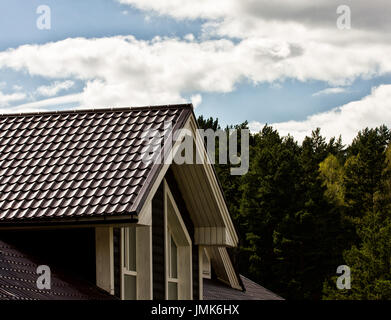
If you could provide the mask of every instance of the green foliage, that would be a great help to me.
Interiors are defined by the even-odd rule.
[[[250,168],[245,176],[231,176],[228,165],[215,165],[231,213],[240,238],[240,246],[236,253],[242,273],[288,299],[391,299],[391,162],[390,131],[384,126],[373,129],[365,129],[359,133],[350,146],[343,146],[341,138],[325,141],[318,128],[299,145],[292,137],[282,137],[271,126],[265,126],[261,131],[250,136]],[[352,290],[337,290],[336,285],[336,268],[344,263],[351,268]],[[202,128],[220,129],[218,120],[200,118],[198,122]],[[247,128],[246,122],[235,128]]]
[[[360,218],[367,212],[373,210],[374,196],[377,192],[382,192],[383,184],[382,175],[386,165],[386,155],[385,151],[390,138],[390,132],[384,127],[373,129],[366,129],[360,132],[353,142],[351,146],[348,150],[349,157],[346,162],[344,168],[345,173],[344,178],[345,200],[349,210],[349,214],[356,219],[357,223],[360,223]]]
[[[359,236],[362,242],[358,246],[353,245],[351,249],[347,250],[344,255],[345,264],[351,268],[352,279],[351,290],[337,290],[330,281],[325,284],[324,294],[324,298],[329,299],[363,299],[367,300],[382,299],[391,299],[391,247],[390,243],[391,235],[391,217],[389,213],[385,215],[380,212],[374,212],[372,213],[367,213],[363,219],[362,224],[358,229]]]
[[[326,159],[319,164],[319,175],[322,182],[322,186],[326,188],[324,195],[325,195],[328,201],[334,203],[338,206],[343,206],[344,204],[343,174],[344,173],[343,168],[334,154],[330,154]]]
[[[351,268],[352,280],[352,290],[337,290],[330,279],[325,281],[323,293],[325,299],[365,299],[369,300],[382,299],[391,299],[391,191],[390,187],[391,157],[390,147],[386,148],[389,141],[389,132],[383,126],[379,129],[361,131],[351,146],[351,155],[345,163],[344,172],[345,198],[347,198],[347,217],[351,219],[356,231],[354,244],[345,250],[343,257],[344,263]]]
[[[220,125],[218,123],[218,119],[214,119],[211,117],[207,119],[204,119],[203,115],[199,116],[197,120],[199,128],[206,130],[207,129],[217,130],[220,129]]]

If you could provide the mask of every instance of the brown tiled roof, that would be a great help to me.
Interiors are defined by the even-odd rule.
[[[203,284],[203,288],[204,300],[284,300],[283,298],[277,295],[244,276],[240,275],[245,291],[242,291],[234,289],[217,280],[204,279]]]
[[[159,171],[160,165],[149,165],[142,161],[140,153],[146,141],[140,137],[144,131],[149,129],[162,131],[165,122],[172,121],[174,129],[181,127],[192,112],[192,105],[174,105],[153,107],[85,110],[6,115],[0,115],[0,225],[17,222],[28,222],[77,219],[135,215],[138,211],[146,194]]]
[[[40,263],[14,246],[0,240],[0,300],[111,300],[115,298],[97,287],[77,277],[51,270],[51,289],[39,290],[36,283],[39,276],[36,271]]]

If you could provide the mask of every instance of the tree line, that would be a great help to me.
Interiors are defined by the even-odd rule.
[[[364,129],[360,131],[350,145],[343,145],[341,137],[328,140],[322,137],[320,128],[316,130],[300,144],[291,136],[282,137],[272,126],[265,125],[261,131],[250,135],[250,165],[248,173],[242,176],[231,176],[228,165],[216,165],[216,171],[224,191],[228,206],[240,238],[240,244],[234,255],[241,273],[287,299],[391,299],[391,131],[385,126]],[[339,265],[348,265],[351,270],[351,289],[338,290],[336,286],[336,270]],[[217,119],[200,117],[198,122],[201,129],[221,129]],[[229,129],[248,128],[248,122],[239,125],[226,127],[227,135]]]

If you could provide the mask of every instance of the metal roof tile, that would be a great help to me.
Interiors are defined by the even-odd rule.
[[[171,106],[94,110],[67,111],[10,115],[0,115],[0,222],[16,222],[28,219],[33,221],[45,218],[123,214],[135,213],[137,202],[141,197],[140,190],[149,176],[157,174],[157,169],[150,164],[142,162],[141,153],[147,141],[143,138],[148,130],[163,130],[165,122],[172,121],[173,125],[182,126],[192,112],[191,105]]]

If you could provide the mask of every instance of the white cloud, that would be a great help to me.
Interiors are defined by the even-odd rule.
[[[57,97],[41,100],[27,103],[11,107],[8,112],[16,112],[32,111],[34,110],[38,111],[46,110],[43,108],[47,107],[52,106],[60,106],[64,104],[75,103],[75,106],[79,107],[80,106],[80,102],[82,99],[82,94],[80,93],[76,93],[78,94],[73,94]]]
[[[247,39],[237,42],[225,39],[190,42],[175,38],[156,38],[150,41],[138,40],[131,36],[116,36],[116,37],[92,39],[75,38],[39,45],[25,45],[18,48],[0,52],[0,68],[8,67],[18,71],[26,70],[30,74],[55,79],[64,78],[81,80],[85,83],[81,104],[94,107],[180,103],[188,101],[184,97],[190,92],[232,92],[239,81],[246,78],[255,83],[280,81],[288,77],[304,80],[312,79],[344,83],[362,74],[391,71],[391,61],[386,57],[391,56],[391,47],[381,47],[371,46],[361,52],[348,47],[338,52],[330,50],[325,46],[323,51],[316,47],[304,57],[297,46],[291,43],[268,39]],[[65,89],[63,83],[39,90],[47,95],[53,94],[61,87]],[[374,57],[385,57],[381,68],[374,67]],[[350,65],[351,61],[355,61],[347,70],[340,66]]]
[[[284,0],[218,0],[214,1],[206,0],[195,1],[191,0],[116,0],[123,4],[127,4],[145,11],[169,16],[175,19],[204,19],[204,39],[213,36],[225,38],[237,38],[242,40],[241,48],[245,47],[250,62],[261,60],[254,65],[254,71],[244,75],[259,81],[274,81],[278,76],[282,80],[286,78],[293,78],[303,81],[311,79],[325,81],[336,85],[347,84],[359,76],[367,77],[383,74],[391,71],[391,61],[387,58],[391,52],[389,37],[391,7],[388,0],[374,0],[370,3],[366,0],[357,0],[348,3],[352,13],[352,30],[339,30],[336,26],[338,15],[336,11],[340,4],[340,0],[298,0],[291,2]],[[241,64],[244,69],[244,60]]]
[[[388,0],[356,0],[347,3],[351,10],[352,30],[339,30],[336,25],[338,16],[337,9],[342,3],[338,0],[298,0],[294,1],[278,0],[218,0],[214,1],[204,0],[195,1],[189,0],[116,0],[124,4],[128,4],[139,9],[169,16],[177,20],[188,19],[204,19],[202,39],[230,39],[234,38],[238,40],[232,47],[227,46],[223,51],[231,51],[232,60],[226,59],[226,73],[231,76],[228,88],[234,88],[237,79],[246,78],[256,82],[270,82],[272,87],[288,78],[296,79],[301,81],[314,80],[323,81],[333,86],[313,95],[321,96],[346,92],[345,86],[350,84],[359,77],[368,78],[391,73],[391,45],[389,38],[391,6]],[[341,134],[347,143],[356,135],[357,131],[367,126],[372,127],[386,123],[391,125],[391,85],[383,85],[373,90],[372,94],[362,100],[350,103],[330,111],[310,116],[304,121],[292,121],[273,124],[284,134],[290,133],[300,140],[317,127],[321,127],[324,134],[330,137]],[[263,125],[254,121],[251,125],[253,129],[260,129]],[[222,79],[228,79],[225,73]]]
[[[189,19],[222,17],[224,14],[229,13],[235,3],[233,0],[214,0],[216,1],[204,0],[193,1],[187,0],[168,0],[164,1],[144,0],[119,0],[117,1],[123,4],[129,4],[142,10],[152,10],[159,14],[168,15],[180,19]]]
[[[191,96],[191,103],[193,104],[194,108],[197,108],[202,102],[202,96],[200,94],[196,94],[196,95]]]
[[[195,39],[194,35],[190,33],[190,34],[185,35],[184,38],[186,40],[191,42],[195,40]]]
[[[17,71],[26,71],[30,74],[56,80],[65,78],[82,81],[85,85],[77,103],[87,107],[96,107],[163,104],[186,102],[189,94],[212,92],[232,92],[240,81],[247,79],[254,83],[268,82],[272,84],[281,83],[288,77],[302,81],[314,80],[325,81],[335,88],[349,84],[358,77],[369,77],[391,72],[391,45],[387,29],[391,24],[385,8],[389,8],[389,0],[373,0],[369,5],[367,1],[359,0],[352,3],[352,30],[342,31],[336,28],[336,9],[340,3],[336,0],[298,0],[289,4],[286,0],[267,1],[263,0],[198,0],[117,0],[146,11],[146,17],[155,14],[168,15],[176,19],[204,19],[204,37],[186,36],[182,39],[157,37],[150,41],[138,40],[131,36],[121,36],[93,39],[75,38],[39,45],[25,45],[18,48],[0,52],[0,68],[8,67]],[[59,92],[46,91],[50,97]]]
[[[217,0],[213,1],[207,0],[162,0],[158,1],[152,0],[116,0],[123,4],[128,4],[136,8],[146,11],[153,11],[158,14],[165,15],[178,19],[203,19],[215,21],[222,20],[241,21],[251,28],[252,19],[283,22],[296,21],[308,26],[324,26],[332,22],[335,28],[337,15],[336,10],[341,5],[341,1],[337,0],[301,0],[290,1],[284,0],[276,0],[272,1],[266,0]],[[353,13],[352,20],[354,27],[359,28],[379,28],[391,25],[388,18],[390,9],[388,0],[374,0],[370,3],[366,0],[356,0],[346,3]]]
[[[341,133],[344,143],[350,143],[359,131],[367,127],[373,128],[385,124],[391,128],[391,85],[382,85],[373,89],[371,94],[358,101],[354,101],[342,106],[329,111],[309,116],[305,121],[292,121],[270,124],[284,136],[290,134],[300,141],[311,134],[311,131],[319,127],[323,135],[329,138],[338,137]],[[263,124],[256,122],[250,122],[250,130],[256,132],[263,128]]]
[[[217,40],[198,43],[192,42],[184,42],[179,39],[157,38],[151,41],[138,40],[131,36],[124,37],[119,36],[110,38],[90,39],[78,38],[40,45],[25,45],[18,48],[0,52],[0,67],[8,67],[18,71],[26,70],[30,74],[49,78],[75,78],[86,82],[83,93],[82,104],[96,107],[112,105],[147,105],[159,103],[177,103],[186,102],[185,93],[194,92],[231,92],[239,80],[244,77],[253,77],[254,60],[251,60],[252,48],[246,43],[235,44],[228,40]],[[40,93],[54,94],[58,85],[51,88],[40,88]],[[266,56],[270,46],[267,43],[264,51]],[[259,60],[259,68],[267,62]],[[261,80],[266,80],[271,76],[267,75]],[[270,54],[276,55],[275,50]],[[247,60],[245,64],[240,63]]]
[[[30,107],[18,107],[18,106],[16,107],[0,108],[0,114],[8,114],[21,113],[32,112],[36,112],[47,111],[47,109],[34,107],[28,108]]]
[[[5,94],[0,91],[0,107],[4,107],[8,106],[11,102],[19,101],[25,99],[26,97],[26,95],[22,93],[19,93]]]
[[[74,81],[68,80],[66,81],[62,81],[64,82],[57,81],[48,86],[42,86],[38,87],[36,91],[38,95],[49,97],[57,95],[60,91],[67,90],[68,90],[74,86]]]
[[[336,87],[332,88],[327,88],[325,89],[314,93],[312,96],[320,96],[324,95],[337,94],[344,93],[348,90],[346,88],[340,87]]]

